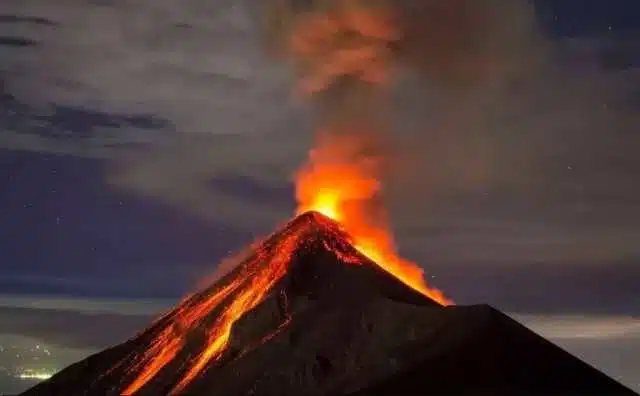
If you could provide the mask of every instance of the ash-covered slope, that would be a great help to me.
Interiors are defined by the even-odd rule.
[[[295,219],[263,243],[235,270],[208,289],[190,297],[135,338],[71,366],[22,395],[114,395],[135,393],[141,395],[279,395],[513,395],[633,395],[632,392],[496,311],[486,306],[444,307],[407,287],[357,252],[337,224],[319,214],[307,213]],[[230,318],[234,319],[228,328],[220,325]],[[252,308],[239,316],[233,316],[246,308]],[[223,348],[211,348],[224,340]]]
[[[411,361],[402,369],[390,376],[374,382],[356,392],[351,393],[347,396],[415,396],[419,395],[464,396],[490,395],[507,396],[638,396],[635,392],[538,335],[509,317],[487,305],[445,308],[455,317],[448,324],[452,333],[466,326],[463,334],[459,333],[455,336],[442,334],[437,337],[427,337],[404,347],[412,353]]]

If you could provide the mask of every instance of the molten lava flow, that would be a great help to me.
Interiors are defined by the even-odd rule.
[[[174,312],[169,313],[155,323],[160,328],[146,351],[130,369],[138,375],[122,392],[123,395],[132,395],[140,390],[153,379],[170,363],[183,360],[179,355],[188,352],[185,348],[187,338],[194,330],[206,331],[206,342],[204,348],[188,362],[184,374],[169,394],[178,395],[211,364],[217,362],[227,349],[234,324],[244,315],[258,305],[286,273],[296,251],[313,240],[313,235],[317,230],[305,223],[300,226],[286,227],[283,233],[278,232],[274,243],[268,239],[259,246],[255,254],[247,259],[225,285],[210,293],[206,291],[185,299]],[[323,214],[304,218],[306,222],[310,218],[321,227],[321,242],[326,249],[334,253],[342,262],[357,265],[367,263],[350,247],[355,243],[356,250],[374,260],[382,259],[379,265],[412,287],[442,303],[447,303],[446,299],[420,281],[421,272],[416,266],[395,256],[389,235],[381,228],[370,227],[363,221],[366,217],[353,216],[358,210],[347,210],[345,197],[363,199],[377,191],[377,183],[356,167],[343,164],[336,167],[341,178],[333,178],[329,167],[318,167],[318,179],[311,166],[299,179],[299,198],[305,197],[309,199],[307,205],[301,205],[301,211],[314,210]],[[285,328],[292,318],[286,311],[285,319],[275,331],[265,336],[259,343],[265,342]],[[353,183],[341,184],[342,177],[347,177]],[[209,322],[212,313],[216,314],[213,324]]]
[[[139,373],[132,383],[122,391],[122,395],[131,395],[137,392],[161,370],[176,357],[184,345],[188,332],[196,325],[239,286],[236,282],[232,282],[202,301],[190,304],[188,299],[184,305],[180,305],[177,312],[173,314],[173,319],[171,323],[163,328],[153,341],[135,368]]]
[[[278,244],[278,249],[273,251],[264,246],[242,266],[240,273],[233,277],[226,285],[210,295],[205,293],[206,297],[196,296],[185,299],[176,311],[162,318],[168,322],[154,338],[147,350],[130,369],[138,373],[136,378],[120,393],[124,395],[132,395],[141,389],[182,352],[187,337],[193,330],[202,325],[207,333],[207,343],[202,352],[191,362],[186,373],[170,394],[178,394],[210,363],[220,357],[228,345],[233,324],[248,311],[254,308],[262,300],[272,287],[286,272],[293,253],[301,242],[303,230],[286,234],[284,240]],[[207,326],[204,319],[217,308],[221,309],[220,313],[213,325]],[[221,302],[230,299],[226,305],[221,306]]]
[[[208,333],[208,340],[206,348],[194,361],[184,376],[171,392],[172,395],[180,394],[189,383],[209,364],[219,358],[228,345],[232,328],[235,322],[261,302],[265,296],[271,289],[274,284],[284,276],[287,270],[287,266],[291,260],[291,256],[301,242],[302,235],[297,233],[290,233],[280,244],[277,251],[271,253],[271,258],[265,252],[261,252],[246,269],[246,273],[236,279],[243,280],[243,285],[235,295],[233,299],[218,318]]]
[[[256,246],[256,251],[243,262],[236,273],[219,289],[210,293],[206,291],[189,297],[183,300],[176,310],[165,315],[154,323],[160,329],[145,352],[129,369],[138,375],[120,394],[131,395],[140,390],[171,362],[181,360],[178,355],[185,352],[186,339],[194,330],[201,329],[206,332],[207,341],[203,350],[188,363],[185,373],[172,390],[171,395],[180,394],[208,365],[220,358],[228,345],[234,323],[261,302],[274,286],[286,273],[294,253],[307,242],[314,229],[304,224],[300,226],[286,226],[274,239],[268,238],[261,244]],[[345,233],[339,226],[325,218],[312,216],[316,222],[323,225],[323,236],[335,242],[330,246],[324,241],[326,247],[346,262],[355,263],[361,259],[349,255],[345,247],[349,242]],[[283,329],[290,321],[289,313],[285,312],[285,321],[271,334],[266,336],[261,342],[265,342]],[[213,323],[207,322],[212,312],[218,313]]]
[[[343,96],[326,102],[329,129],[321,130],[319,145],[312,153],[308,164],[298,173],[297,184],[298,213],[316,211],[327,217],[314,216],[315,221],[332,223],[322,233],[335,233],[321,242],[343,262],[358,265],[367,262],[349,246],[354,245],[357,250],[410,287],[444,305],[452,303],[439,291],[426,285],[420,266],[397,256],[393,239],[380,215],[384,213],[378,205],[379,213],[371,212],[370,203],[375,203],[381,189],[379,159],[367,153],[370,146],[364,138],[370,137],[375,121],[367,119],[378,104],[365,87],[377,87],[387,81],[392,50],[401,38],[401,32],[396,28],[393,13],[383,7],[371,7],[372,3],[355,0],[341,0],[323,13],[307,14],[296,23],[287,50],[296,63],[301,74],[300,89],[307,94],[329,91]],[[186,364],[183,375],[171,391],[172,395],[181,394],[194,379],[211,364],[218,361],[228,346],[234,324],[244,315],[258,305],[286,273],[293,254],[308,240],[309,227],[290,227],[274,244],[262,243],[253,256],[244,261],[225,286],[210,294],[204,293],[188,299],[175,311],[158,322],[159,330],[145,353],[130,368],[138,375],[122,393],[127,396],[136,393],[173,361],[184,361],[186,339],[192,332],[206,331],[206,343],[203,349]],[[279,332],[291,319],[287,315],[285,321],[273,334]],[[211,324],[212,313],[216,315]]]
[[[354,140],[335,137],[331,140],[323,140],[318,148],[311,152],[309,162],[298,172],[296,180],[298,207],[298,214],[308,211],[317,211],[341,224],[349,235],[358,250],[387,271],[409,286],[443,305],[453,304],[439,290],[429,287],[424,280],[423,271],[417,264],[399,257],[396,252],[393,238],[384,221],[372,217],[371,211],[367,206],[380,193],[381,185],[377,177],[377,161],[371,158],[352,155]]]

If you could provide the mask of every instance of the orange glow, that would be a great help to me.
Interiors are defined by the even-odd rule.
[[[381,205],[372,209],[371,204],[378,200],[381,190],[379,157],[362,155],[375,132],[368,117],[375,117],[376,113],[362,114],[355,109],[363,105],[338,101],[337,108],[331,109],[340,115],[337,127],[334,119],[327,120],[330,128],[320,129],[318,145],[311,152],[308,162],[296,176],[298,213],[315,210],[339,222],[352,238],[358,250],[409,286],[443,305],[452,304],[439,290],[427,286],[420,266],[397,256],[393,238],[384,220]],[[336,83],[350,82],[349,89],[355,92],[365,86],[373,86],[379,91],[389,79],[393,49],[402,39],[403,34],[391,7],[384,7],[385,2],[363,2],[356,0],[342,0],[335,3],[331,11],[311,13],[294,25],[288,51],[301,73],[299,89],[308,96],[323,91],[345,94],[345,91],[331,91]],[[376,99],[369,95],[363,99],[371,102],[365,109],[376,105]]]
[[[341,128],[321,131],[319,144],[311,153],[308,163],[298,173],[296,178],[297,214],[315,210],[325,216],[311,216],[322,228],[319,241],[345,263],[364,266],[363,254],[410,287],[443,305],[452,304],[440,291],[427,286],[419,266],[397,255],[393,238],[384,220],[384,212],[378,201],[382,189],[379,157],[365,154],[366,138],[371,133],[356,115],[355,122],[340,124]],[[137,375],[124,390],[122,395],[133,395],[143,388],[172,362],[174,370],[185,370],[169,394],[180,395],[207,368],[221,361],[229,344],[234,323],[263,301],[287,272],[293,256],[316,230],[308,224],[295,227],[284,227],[274,242],[269,238],[257,246],[255,252],[242,260],[239,267],[225,277],[224,285],[211,292],[207,290],[183,300],[176,310],[167,314],[154,324],[158,329],[146,351],[139,356],[134,356],[134,362],[128,369]],[[302,92],[310,94],[329,89],[344,78],[374,86],[386,82],[390,47],[400,36],[393,23],[393,15],[383,9],[362,8],[357,1],[338,2],[343,5],[330,12],[306,15],[294,27],[288,53],[296,60],[301,76],[300,87]],[[201,331],[206,333],[206,342],[193,357],[185,347],[190,334]],[[281,325],[259,342],[266,342],[287,326],[292,319],[287,311]],[[342,110],[352,116],[349,106]],[[360,253],[356,254],[351,245]]]
[[[244,315],[258,305],[273,289],[276,284],[286,273],[296,251],[314,236],[315,229],[305,224],[297,227],[283,227],[284,233],[277,232],[278,238],[273,244],[269,238],[256,248],[256,252],[246,260],[226,284],[209,295],[207,291],[186,298],[177,309],[155,322],[161,328],[146,351],[129,369],[138,375],[120,394],[133,396],[152,380],[170,363],[183,360],[178,357],[184,352],[187,336],[199,328],[204,328],[208,339],[199,354],[187,361],[186,370],[169,394],[178,395],[209,366],[219,361],[227,349],[234,324]],[[380,249],[378,242],[387,243],[389,235],[382,229],[368,228],[350,214],[358,211],[347,211],[339,183],[331,184],[330,172],[321,166],[323,179],[314,179],[312,173],[306,173],[307,177],[301,177],[299,187],[304,186],[308,188],[311,206],[301,206],[301,211],[314,210],[327,217],[313,216],[313,220],[322,226],[320,242],[343,262],[355,265],[363,265],[365,261],[348,248],[355,242],[356,250],[373,260],[384,259],[380,266],[398,277],[410,286],[444,304],[449,301],[420,281],[421,271],[417,266],[396,257],[391,250]],[[340,170],[340,175],[352,178],[346,191],[352,193],[345,195],[357,199],[367,198],[363,191],[376,192],[378,184],[372,179],[368,181],[353,167],[344,165],[334,169]],[[261,339],[259,343],[267,342],[289,324],[292,318],[286,311],[285,318],[278,328]],[[328,187],[322,194],[314,194],[312,187],[326,182]],[[354,184],[371,190],[352,188]],[[356,232],[349,234],[347,227]],[[337,221],[328,221],[327,216]],[[216,314],[211,324],[212,313]]]
[[[218,317],[207,329],[207,342],[200,354],[190,361],[187,371],[170,394],[179,394],[209,364],[216,361],[226,349],[234,323],[243,315],[257,305],[287,271],[287,266],[302,236],[302,231],[286,234],[284,240],[279,243],[277,250],[271,251],[263,245],[259,246],[254,255],[242,265],[241,271],[219,290],[205,297],[193,296],[184,300],[178,307],[175,313],[166,314],[164,318],[169,321],[155,337],[147,350],[130,369],[138,373],[136,378],[122,391],[122,395],[133,395],[155,377],[165,367],[174,360],[184,348],[187,336],[204,322],[214,310],[221,309]],[[222,306],[222,303],[228,298],[228,302]]]
[[[424,279],[423,271],[417,264],[399,257],[396,252],[393,236],[386,226],[384,219],[380,219],[380,207],[375,214],[369,207],[371,202],[376,200],[382,187],[377,178],[378,162],[375,158],[354,155],[358,140],[346,138],[344,134],[334,134],[333,139],[323,139],[318,147],[311,151],[309,161],[297,174],[296,180],[298,207],[298,214],[309,211],[316,211],[340,223],[352,239],[355,247],[366,256],[409,286],[443,305],[449,305],[453,302],[446,298],[441,291],[428,286]]]
[[[349,248],[354,240],[343,224],[354,224],[340,207],[342,203],[338,189],[338,200],[327,203],[325,216],[310,216],[314,222],[291,227],[287,226],[275,234],[279,237],[274,242],[269,238],[256,247],[256,252],[247,259],[223,286],[214,291],[195,294],[183,300],[176,310],[165,315],[155,323],[160,329],[147,349],[128,370],[138,373],[136,378],[122,391],[122,395],[133,395],[139,391],[159,374],[170,363],[183,360],[178,356],[185,352],[186,338],[199,328],[206,330],[207,340],[201,351],[194,358],[187,360],[186,370],[169,394],[178,395],[209,366],[219,361],[227,349],[234,324],[244,315],[258,305],[273,289],[276,284],[286,273],[295,253],[299,248],[315,238],[316,226],[321,226],[321,236],[319,240],[327,250],[331,251],[343,262],[355,265],[363,265],[366,261]],[[286,308],[285,317],[277,329],[263,337],[258,344],[269,341],[293,320]],[[367,253],[366,246],[362,243],[356,250],[374,260],[378,251],[374,249]],[[341,222],[327,220],[327,213],[335,213]],[[243,353],[256,347],[251,344]]]
[[[138,391],[154,377],[168,364],[176,357],[184,345],[188,332],[198,325],[203,318],[233,291],[237,288],[237,284],[231,283],[202,301],[192,305],[187,298],[183,304],[179,305],[178,309],[169,325],[165,326],[159,334],[155,337],[150,346],[135,367],[140,373],[129,386],[122,391],[122,395],[132,395]]]
[[[220,357],[228,345],[232,328],[235,322],[261,302],[265,296],[272,289],[273,285],[285,275],[293,253],[300,242],[300,234],[293,233],[286,236],[272,256],[265,262],[265,254],[259,254],[257,259],[248,267],[245,275],[237,278],[243,285],[230,303],[224,310],[208,333],[208,341],[207,346],[204,350],[194,361],[186,373],[172,391],[172,395],[180,394],[188,384],[195,379],[206,366]]]

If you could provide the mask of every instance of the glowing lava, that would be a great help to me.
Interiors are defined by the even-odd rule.
[[[439,291],[427,286],[420,266],[397,256],[393,239],[384,219],[384,209],[379,203],[381,187],[380,158],[367,154],[380,126],[377,117],[381,104],[379,95],[389,81],[393,50],[402,39],[403,33],[388,1],[370,2],[354,0],[343,0],[331,3],[325,12],[310,13],[295,23],[285,52],[293,59],[301,75],[299,83],[300,91],[310,96],[323,92],[333,94],[325,104],[325,127],[318,130],[316,147],[311,153],[308,163],[299,172],[296,180],[298,205],[298,213],[315,210],[339,222],[351,237],[357,249],[409,286],[443,305],[452,303]]]
[[[301,235],[293,232],[285,237],[277,251],[272,252],[272,256],[267,258],[264,253],[258,255],[247,267],[244,274],[237,277],[238,281],[243,282],[243,286],[225,308],[208,333],[208,340],[206,348],[195,360],[187,372],[173,390],[171,394],[178,394],[208,365],[222,355],[228,344],[232,328],[235,322],[261,302],[276,282],[284,276],[291,260],[291,256],[300,242]]]
[[[346,96],[337,107],[330,109],[330,127],[320,132],[320,139],[308,162],[296,175],[298,214],[310,211],[318,212],[327,217],[310,214],[316,224],[323,223],[321,243],[344,263],[362,265],[366,256],[410,287],[443,305],[452,303],[439,291],[426,285],[420,266],[397,256],[393,239],[384,219],[384,209],[376,203],[381,190],[379,158],[365,154],[368,143],[361,138],[373,135],[362,111],[373,107],[375,100],[366,95]],[[263,300],[287,271],[293,255],[317,230],[304,224],[300,226],[286,226],[273,242],[270,237],[259,245],[254,255],[242,262],[218,289],[194,295],[157,323],[159,330],[142,356],[135,356],[131,370],[136,376],[121,394],[128,395],[137,393],[169,365],[183,374],[169,394],[179,395],[209,366],[219,361],[227,349],[234,324]],[[302,73],[299,86],[304,93],[313,94],[340,86],[346,87],[378,86],[387,80],[390,49],[400,36],[394,25],[393,16],[383,8],[364,7],[356,0],[343,0],[335,10],[306,16],[296,24],[288,50]],[[187,356],[186,343],[191,334],[205,332],[206,345],[194,356]],[[282,326],[286,326],[291,317],[287,317]],[[175,366],[186,361],[186,367]]]
[[[376,200],[382,187],[377,177],[379,169],[378,161],[371,157],[353,155],[354,146],[359,143],[352,139],[336,137],[330,140],[324,139],[316,149],[311,152],[308,163],[298,172],[296,181],[298,206],[298,214],[309,211],[317,211],[339,223],[350,237],[356,249],[407,285],[443,305],[449,305],[454,303],[445,297],[442,292],[427,285],[425,281],[423,271],[417,264],[399,257],[396,251],[392,234],[387,227],[381,212],[383,208],[379,205],[372,209],[370,203]]]
[[[201,301],[195,301],[191,303],[190,299],[186,299],[184,303],[178,306],[177,312],[173,313],[170,323],[162,329],[158,335],[153,339],[152,343],[140,360],[134,367],[140,373],[131,384],[122,391],[122,395],[131,395],[137,392],[175,358],[184,346],[189,329],[190,331],[223,300],[239,286],[238,282],[232,282]]]
[[[206,344],[198,355],[188,361],[186,371],[170,394],[175,395],[180,394],[205,368],[219,359],[227,348],[233,326],[237,320],[261,302],[277,282],[286,274],[293,255],[301,245],[305,243],[313,230],[306,227],[293,227],[288,224],[280,231],[275,233],[277,241],[272,241],[270,237],[257,246],[255,253],[243,262],[223,286],[213,291],[207,291],[186,298],[174,311],[155,322],[161,329],[151,342],[144,354],[136,358],[130,370],[138,374],[122,392],[123,395],[133,395],[146,385],[171,363],[180,359],[179,355],[184,352],[187,338],[200,329],[206,333]],[[328,223],[326,229],[335,234],[332,238],[336,240],[344,240],[343,231]],[[208,322],[214,314],[213,323]]]
[[[314,234],[321,232],[320,240],[325,248],[334,253],[345,264],[362,265],[366,262],[356,251],[372,259],[381,258],[380,266],[398,277],[410,286],[428,296],[442,296],[419,281],[421,272],[417,266],[396,257],[390,249],[388,234],[381,229],[369,228],[350,216],[356,211],[346,211],[343,207],[345,196],[358,197],[363,190],[355,189],[342,191],[339,183],[333,184],[326,167],[317,173],[326,177],[318,178],[315,173],[301,173],[299,191],[318,183],[328,188],[319,188],[310,198],[310,206],[306,209],[321,212],[324,216],[309,214],[305,217],[296,218],[257,247],[256,252],[245,261],[216,289],[195,294],[187,298],[173,311],[155,322],[159,329],[142,356],[136,356],[134,362],[129,368],[136,376],[121,394],[132,395],[138,392],[169,365],[177,361],[183,361],[187,339],[195,332],[204,331],[207,339],[203,348],[196,356],[187,359],[187,366],[179,381],[171,391],[170,395],[179,395],[205,369],[219,360],[227,349],[234,324],[245,314],[254,308],[272,291],[274,286],[286,273],[296,251],[316,238]],[[351,189],[360,179],[362,187],[369,186],[375,192],[373,180],[366,181],[356,167],[341,167],[343,177],[350,170],[353,183],[348,183]],[[276,332],[285,327],[291,319],[286,312],[287,317]],[[348,234],[347,226],[358,233]],[[439,298],[437,302],[448,303],[447,299]],[[309,219],[313,220],[314,227],[308,224]],[[319,231],[314,228],[319,225],[323,228]],[[294,226],[294,222],[303,222]],[[273,335],[267,335],[265,341]],[[355,195],[348,195],[349,190]]]

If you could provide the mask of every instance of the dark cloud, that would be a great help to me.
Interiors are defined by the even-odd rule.
[[[0,24],[34,24],[39,25],[50,26],[54,27],[59,25],[50,19],[25,15],[0,14]]]
[[[118,113],[83,107],[52,103],[42,106],[36,106],[14,95],[7,86],[7,80],[12,78],[0,69],[0,121],[3,131],[0,141],[0,147],[7,149],[44,152],[45,153],[68,154],[84,157],[108,158],[126,153],[132,149],[139,150],[149,146],[150,141],[165,140],[170,134],[170,124],[165,120],[150,115]]]
[[[467,88],[472,85],[492,80],[510,78],[527,69],[535,67],[544,53],[539,31],[536,24],[534,7],[527,1],[511,1],[491,0],[480,3],[472,0],[462,0],[454,2],[445,2],[428,0],[419,2],[411,1],[400,2],[394,1],[393,6],[401,10],[404,36],[399,53],[400,60],[414,66],[434,84],[443,85],[448,89]]]
[[[37,44],[35,41],[20,37],[0,36],[0,46],[10,47],[14,47],[18,48],[34,46]]]

